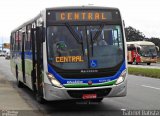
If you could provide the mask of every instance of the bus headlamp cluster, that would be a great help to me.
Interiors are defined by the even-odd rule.
[[[127,70],[124,70],[121,74],[119,78],[117,80],[115,84],[117,85],[121,83],[125,80],[127,72]]]
[[[63,87],[59,81],[50,73],[46,73],[49,79],[53,86],[60,88],[62,88]]]

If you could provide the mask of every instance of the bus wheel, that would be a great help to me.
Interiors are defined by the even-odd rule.
[[[44,98],[37,93],[36,94],[36,101],[41,104],[44,104],[46,102]]]
[[[19,82],[18,75],[18,68],[16,66],[16,74],[17,84],[18,88],[23,88],[24,86],[22,82],[20,80]]]
[[[147,65],[150,65],[152,63],[147,63]]]
[[[138,65],[138,64],[135,58],[134,57],[133,63],[134,65]]]
[[[18,81],[17,84],[18,88],[23,88],[24,86],[22,82],[20,81]]]
[[[36,94],[37,91],[36,86],[35,82],[36,84],[36,79],[34,70],[32,70],[31,74],[32,84],[33,90]]]

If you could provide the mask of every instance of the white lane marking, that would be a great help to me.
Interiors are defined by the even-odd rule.
[[[141,85],[141,86],[154,89],[159,90],[160,90],[160,88],[149,86],[145,85]]]

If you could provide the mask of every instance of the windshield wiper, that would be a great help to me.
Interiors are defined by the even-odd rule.
[[[82,40],[81,36],[79,36],[69,24],[70,23],[65,23],[66,26],[70,32],[77,41],[78,43],[82,44],[83,43]]]
[[[94,43],[98,37],[98,35],[99,37],[101,33],[104,26],[104,24],[101,24],[98,30],[95,34],[93,38],[92,37],[93,43]]]
[[[69,24],[70,23],[65,23],[66,26],[70,32],[77,41],[77,42],[81,44],[82,49],[83,53],[84,56],[85,52],[84,54],[85,51],[84,50],[83,43],[82,36],[79,36],[75,31]]]

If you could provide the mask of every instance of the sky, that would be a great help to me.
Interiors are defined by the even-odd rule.
[[[122,16],[122,17],[125,22],[126,27],[131,26],[139,30],[147,37],[160,37],[160,0],[0,0],[0,43],[9,42],[10,32],[17,27],[35,16],[42,10],[48,7],[65,6],[80,6],[85,5],[92,4],[95,6],[97,6],[116,7],[120,9]]]

